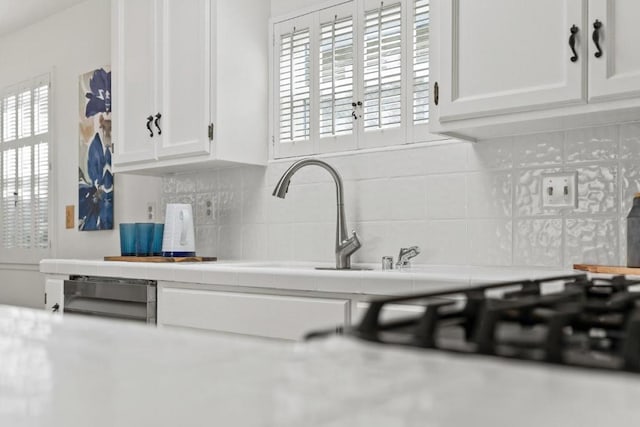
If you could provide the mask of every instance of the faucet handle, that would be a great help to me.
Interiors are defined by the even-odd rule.
[[[410,263],[410,259],[416,257],[421,252],[419,246],[413,246],[406,248],[401,248],[399,253],[398,260],[396,266],[399,267],[408,266]]]

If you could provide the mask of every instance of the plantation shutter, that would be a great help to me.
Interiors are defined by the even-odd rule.
[[[413,118],[413,124],[424,124],[428,123],[429,115],[429,26],[430,22],[429,5],[429,0],[415,0],[414,8],[413,31]]]
[[[326,148],[327,141],[321,141],[321,151],[343,150],[349,148],[355,148],[355,142],[353,136],[355,130],[353,114],[354,110],[352,103],[356,101],[355,90],[355,53],[354,21],[352,12],[353,6],[349,4],[339,8],[333,8],[326,11],[320,18],[319,55],[319,135],[321,139],[334,138],[337,146]],[[348,139],[339,137],[348,136]]]
[[[276,69],[277,95],[277,129],[276,134],[277,138],[276,151],[286,155],[302,154],[306,151],[310,152],[312,125],[312,67],[313,63],[311,21],[308,16],[278,24],[274,35],[276,44],[275,49],[277,61]]]
[[[1,98],[0,111],[4,131],[0,145],[0,158],[2,170],[0,186],[2,190],[0,203],[2,248],[12,251],[2,251],[2,261],[11,262],[19,259],[23,262],[35,262],[45,255],[49,245],[49,111],[49,85],[47,77],[25,84]]]
[[[390,128],[400,126],[402,121],[402,92],[402,26],[401,3],[387,3],[381,2],[379,7],[365,12],[363,56],[364,60],[364,130],[372,130]]]

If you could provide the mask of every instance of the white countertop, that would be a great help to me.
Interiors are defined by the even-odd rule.
[[[573,270],[539,268],[448,266],[417,266],[403,270],[380,271],[379,266],[367,266],[375,269],[347,271],[317,270],[316,266],[331,267],[317,263],[241,262],[224,261],[203,263],[143,263],[64,259],[47,259],[40,262],[40,272],[47,274],[69,275],[71,274],[119,277],[189,283],[312,291],[375,294],[391,294],[435,291],[497,281],[508,281],[576,274]]]
[[[62,427],[173,426],[275,426],[279,427],[466,426],[640,426],[640,375],[595,371],[420,350],[392,348],[339,337],[295,344],[193,332],[160,330],[141,325],[93,319],[54,316],[44,312],[0,306],[0,425],[15,427],[38,426]]]

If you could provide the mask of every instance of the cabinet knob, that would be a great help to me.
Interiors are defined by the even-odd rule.
[[[151,124],[154,118],[151,114],[150,116],[147,117],[147,121],[146,126],[150,134],[150,137],[153,137],[154,135],[153,131],[151,128]]]

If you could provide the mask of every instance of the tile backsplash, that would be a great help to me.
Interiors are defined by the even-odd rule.
[[[640,191],[640,123],[619,125],[499,139],[477,143],[449,142],[437,145],[407,146],[394,150],[335,156],[326,158],[343,176],[348,227],[357,230],[364,246],[353,257],[355,262],[379,262],[384,254],[396,257],[401,246],[419,245],[423,251],[414,261],[421,264],[565,267],[577,262],[616,264],[626,262],[625,219],[635,193]],[[195,207],[197,251],[205,255],[216,255],[222,259],[259,259],[264,260],[333,261],[336,208],[334,183],[325,170],[315,167],[302,168],[294,177],[286,200],[271,197],[271,191],[292,160],[271,162],[267,167],[244,167],[167,176],[163,178],[162,205],[172,202],[189,202]],[[540,177],[544,172],[578,171],[578,207],[574,209],[547,209],[542,207]]]

